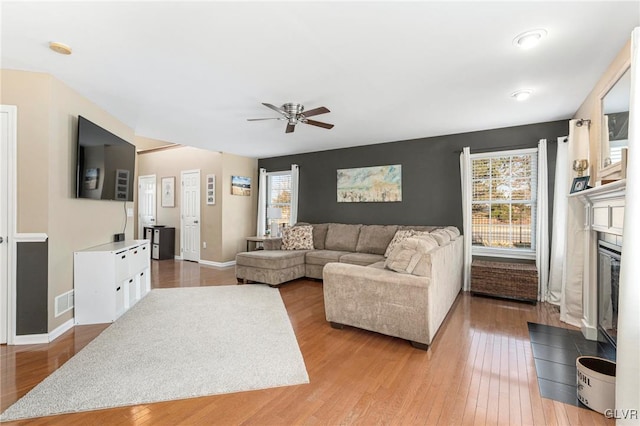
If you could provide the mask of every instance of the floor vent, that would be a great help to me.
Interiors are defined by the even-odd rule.
[[[55,318],[70,310],[74,308],[74,289],[60,295],[55,298]]]

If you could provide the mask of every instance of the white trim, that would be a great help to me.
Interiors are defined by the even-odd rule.
[[[177,260],[183,260],[183,256],[181,255],[174,255],[174,259]]]
[[[534,251],[514,249],[505,249],[474,246],[476,247],[472,247],[472,254],[475,256],[498,257],[502,258],[525,259],[536,260],[536,252]]]
[[[9,344],[14,345],[25,345],[42,344],[46,344],[50,343],[49,340],[49,334],[45,333],[46,334],[38,334],[26,335],[14,336],[13,341]]]
[[[48,237],[47,233],[15,233],[14,236],[14,240],[17,244],[17,242],[43,242],[47,241]]]
[[[7,344],[14,344],[15,340],[16,320],[15,316],[16,306],[16,264],[15,260],[16,246],[14,238],[17,233],[16,225],[17,209],[17,107],[8,105],[0,105],[0,111],[6,112],[9,118],[8,123],[10,127],[8,132],[9,136],[7,147],[7,198],[8,202],[7,211],[7,227],[9,239],[8,244],[8,265],[9,273],[7,289]]]
[[[224,268],[232,266],[235,266],[236,262],[235,260],[231,261],[223,262],[219,262],[203,260],[202,259],[197,263],[201,264],[215,267],[220,268]]]
[[[75,320],[76,319],[72,318],[62,324],[48,334],[48,338],[49,342],[53,341],[69,330],[73,328],[75,323]]]
[[[519,155],[537,153],[539,148],[535,147],[535,148],[518,149],[512,150],[507,150],[491,152],[483,152],[470,154],[470,159],[479,158],[489,158],[505,156],[515,156]]]

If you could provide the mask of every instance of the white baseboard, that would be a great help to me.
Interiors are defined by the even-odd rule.
[[[13,340],[13,345],[22,345],[43,344],[49,344],[49,334],[34,334],[32,335],[23,335],[15,336]]]
[[[182,255],[175,255],[174,258],[176,260],[183,260],[183,259]]]
[[[74,319],[72,318],[61,325],[49,333],[27,335],[23,335],[15,336],[13,340],[13,345],[22,345],[43,344],[47,344],[53,341],[59,337],[67,331],[74,327]]]
[[[67,321],[49,333],[49,342],[53,341],[59,337],[67,331],[73,328],[75,322],[74,318],[72,318]]]
[[[235,266],[236,262],[235,260],[231,261],[223,262],[218,262],[203,260],[202,259],[198,262],[201,264],[222,268],[233,266]]]

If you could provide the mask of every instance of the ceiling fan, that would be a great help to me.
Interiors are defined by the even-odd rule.
[[[268,103],[261,103],[265,106],[277,112],[282,115],[282,117],[247,119],[249,121],[274,120],[286,120],[287,122],[285,133],[292,133],[295,129],[295,125],[300,122],[311,125],[327,129],[331,129],[335,125],[308,119],[308,117],[328,113],[331,111],[325,107],[319,107],[311,110],[305,111],[303,105],[295,103],[286,103],[280,108]]]

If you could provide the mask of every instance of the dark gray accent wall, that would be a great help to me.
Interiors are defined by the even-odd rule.
[[[48,332],[48,241],[43,242],[18,242],[16,256],[16,335],[44,334]]]
[[[459,158],[463,147],[469,146],[472,153],[537,147],[539,139],[547,139],[548,144],[549,188],[551,198],[553,194],[557,138],[568,134],[568,120],[556,121],[505,128],[340,149],[263,159],[259,159],[259,166],[270,172],[290,169],[292,163],[300,166],[300,180],[298,220],[313,223],[331,222],[373,224],[447,225],[453,225],[462,228],[461,188]],[[338,203],[336,195],[337,169],[385,165],[402,164],[402,202],[392,203]]]

